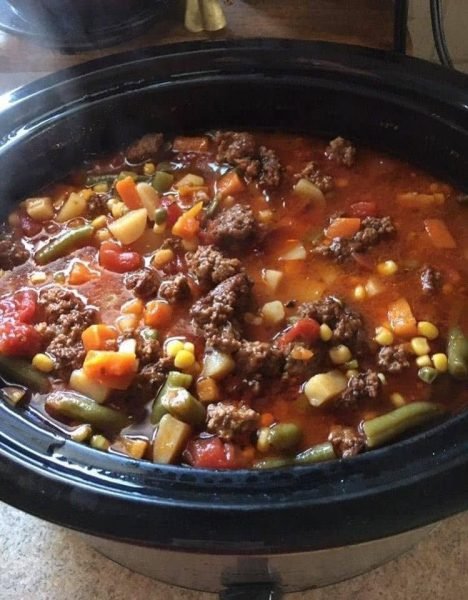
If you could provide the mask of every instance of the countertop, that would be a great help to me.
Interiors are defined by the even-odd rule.
[[[182,3],[176,3],[169,19],[152,27],[147,33],[123,45],[92,52],[73,54],[38,47],[27,40],[0,33],[0,92],[6,91],[54,70],[107,54],[154,44],[193,39],[219,39],[244,36],[291,37],[328,40],[366,45],[388,49],[392,47],[392,0],[354,0],[350,3],[339,0],[237,0],[226,8],[229,28],[216,34],[188,34],[181,24],[183,9]],[[77,534],[39,520],[0,503],[0,541],[1,547],[0,600],[88,600],[92,598],[114,600],[148,600],[153,598],[168,600],[211,600],[216,596],[171,587],[135,574],[96,553]],[[416,548],[400,558],[355,579],[323,589],[290,595],[287,600],[417,600],[430,597],[435,599],[458,600],[465,597],[468,586],[468,541],[464,538],[468,528],[468,514],[454,517],[441,524]]]

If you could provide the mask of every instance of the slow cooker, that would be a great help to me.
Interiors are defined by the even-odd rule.
[[[311,466],[262,471],[210,471],[140,462],[113,454],[101,453],[66,439],[29,411],[0,403],[0,499],[32,514],[82,532],[101,552],[137,571],[177,585],[223,593],[224,598],[260,598],[335,582],[369,569],[409,548],[437,521],[468,507],[468,414],[464,412],[437,426],[392,445],[354,458]],[[466,189],[468,166],[468,77],[419,60],[375,50],[331,44],[276,40],[247,40],[157,47],[108,57],[44,78],[0,98],[0,191],[4,216],[17,199],[62,176],[86,157],[113,149],[148,131],[194,131],[212,128],[263,129],[343,136],[402,157]]]

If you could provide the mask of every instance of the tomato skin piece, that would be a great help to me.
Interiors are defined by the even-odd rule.
[[[241,468],[244,466],[242,458],[236,451],[236,449],[232,444],[224,443],[217,437],[213,436],[208,438],[199,438],[191,440],[188,444],[184,454],[185,460],[195,468],[220,469],[232,469]]]
[[[142,266],[142,258],[139,253],[122,249],[117,243],[106,241],[101,244],[99,251],[99,264],[107,270],[119,273],[124,273],[136,270]]]
[[[23,357],[31,357],[41,350],[42,343],[42,336],[36,331],[32,325],[15,321],[8,318],[0,323],[0,353],[10,356]]]
[[[18,316],[18,320],[24,323],[32,323],[36,313],[37,307],[37,295],[35,291],[31,290],[25,290],[17,292],[14,296],[14,300],[16,305],[16,311]]]
[[[349,210],[349,215],[353,217],[358,217],[362,218],[369,217],[374,217],[378,215],[378,210],[375,202],[369,201],[362,201],[350,205]]]
[[[161,202],[161,207],[165,208],[167,212],[167,216],[166,223],[167,227],[172,227],[176,222],[182,214],[182,210],[177,203],[173,201],[168,198],[163,198]]]
[[[320,326],[318,322],[311,318],[304,318],[299,320],[282,334],[278,339],[278,345],[283,348],[290,343],[300,339],[309,343],[313,343],[319,339],[320,333]]]

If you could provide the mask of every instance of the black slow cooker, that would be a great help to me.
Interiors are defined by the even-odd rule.
[[[416,540],[424,527],[468,507],[468,414],[463,413],[434,428],[394,444],[351,459],[313,466],[264,471],[209,471],[151,464],[100,452],[67,440],[26,410],[0,403],[0,498],[25,511],[92,536],[93,543],[114,558],[144,572],[174,583],[213,591],[231,583],[273,581],[289,590],[328,583],[361,571],[391,557]],[[3,214],[21,197],[60,177],[87,157],[118,147],[148,131],[194,131],[212,128],[264,129],[344,136],[404,158],[466,189],[468,185],[468,77],[422,61],[370,49],[331,44],[272,40],[248,40],[167,46],[111,56],[42,79],[0,98],[0,190]]]

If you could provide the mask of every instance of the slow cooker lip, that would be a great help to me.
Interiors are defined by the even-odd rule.
[[[67,441],[61,448],[62,460],[60,469],[52,468],[51,459],[57,457],[48,450],[49,442],[58,443],[53,437],[46,439],[46,432],[36,432],[41,444],[37,454],[20,447],[5,429],[5,421],[0,419],[0,458],[12,490],[22,491],[14,479],[15,464],[36,471],[35,490],[60,482],[71,488],[75,487],[86,496],[101,495],[113,501],[124,500],[130,506],[146,504],[152,507],[178,507],[185,510],[250,513],[267,509],[273,513],[290,509],[322,507],[331,501],[342,504],[389,494],[398,488],[414,487],[439,475],[467,465],[466,437],[459,435],[454,445],[443,446],[437,464],[429,464],[427,452],[434,440],[450,435],[455,430],[462,433],[468,430],[468,415],[464,414],[450,419],[446,423],[412,438],[352,460],[309,467],[296,467],[287,472],[256,472],[255,477],[259,481],[257,498],[261,497],[266,482],[270,482],[269,496],[261,502],[252,499],[253,477],[251,471],[238,471],[231,474],[221,471],[210,472],[176,467],[163,467],[135,462],[115,456],[100,456],[107,464],[108,471],[116,473],[105,486],[81,474],[77,465],[68,455],[90,457],[91,450]],[[99,94],[101,76],[115,68],[123,69],[150,61],[199,55],[209,59],[212,53],[218,58],[206,71],[205,76],[219,73],[223,64],[228,70],[240,68],[247,59],[247,71],[253,68],[254,61],[245,57],[257,51],[264,58],[270,52],[280,52],[287,65],[328,69],[358,77],[367,75],[383,79],[395,75],[395,88],[398,83],[436,100],[449,103],[466,116],[466,94],[461,94],[461,84],[466,84],[466,78],[414,59],[365,48],[341,46],[337,44],[297,42],[281,40],[241,40],[236,42],[186,43],[111,56],[52,75],[13,92],[4,100],[10,103],[0,116],[0,135],[7,136],[9,125],[7,117],[13,115],[12,123],[20,125],[22,109],[26,107],[28,123],[37,122],[44,110],[53,111],[57,100],[70,84],[72,89],[65,97],[72,103],[81,101],[75,82],[87,82],[93,94]],[[350,491],[342,480],[351,479],[365,468],[389,465],[393,457],[405,455],[411,457],[411,464],[419,462],[420,470],[372,488],[370,475],[360,491]],[[163,486],[145,496],[129,489],[123,491],[119,479],[129,477],[130,465],[137,472],[160,472]],[[331,472],[336,474],[335,495],[312,498],[297,493],[315,477],[322,476]],[[205,488],[224,486],[223,502],[216,503],[201,494],[202,481],[206,481]],[[84,516],[78,527],[89,531],[87,520]],[[22,421],[23,433],[27,439],[30,425]],[[44,509],[39,515],[54,520],[54,515]],[[170,66],[165,65],[160,78],[167,77]],[[14,411],[2,406],[2,412],[12,417]],[[176,73],[173,80],[183,80],[184,74]],[[412,80],[418,72],[421,80],[416,83]],[[195,490],[199,496],[187,499]],[[405,530],[406,524],[399,524],[400,530]],[[250,486],[251,495],[246,495],[246,489]],[[9,143],[4,136],[2,146]],[[423,462],[418,453],[425,454]],[[434,80],[443,84],[434,86]],[[366,72],[366,62],[371,64]]]

